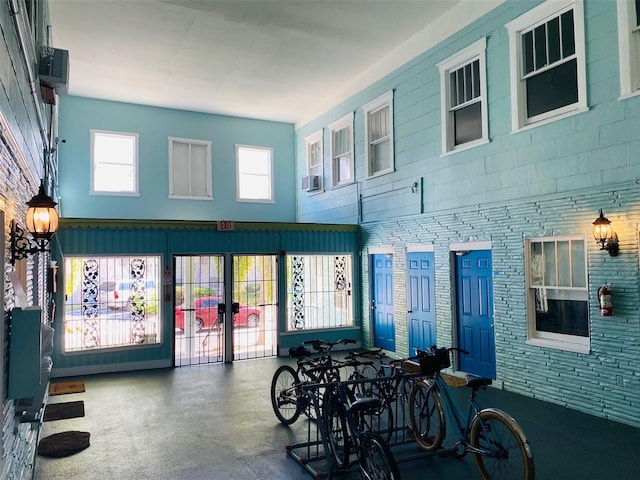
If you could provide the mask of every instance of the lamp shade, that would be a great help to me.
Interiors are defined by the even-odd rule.
[[[25,217],[25,223],[28,230],[37,241],[46,240],[50,240],[53,235],[58,229],[58,214],[55,208],[57,204],[44,192],[44,184],[41,183],[37,195],[27,202],[28,208]]]
[[[610,220],[605,217],[601,208],[599,217],[593,222],[593,233],[595,240],[603,244],[608,240],[612,239],[613,233]]]

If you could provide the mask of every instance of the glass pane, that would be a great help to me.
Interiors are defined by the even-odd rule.
[[[547,65],[548,63],[547,59],[546,42],[546,32],[545,25],[541,25],[534,29],[534,41],[535,63],[535,69],[537,70]]]
[[[191,145],[191,195],[198,196],[207,196],[208,175],[207,166],[208,161],[206,153],[206,147],[203,145]]]
[[[560,36],[560,20],[558,16],[547,23],[548,45],[549,63],[551,64],[561,59]]]
[[[544,262],[544,285],[549,286],[556,286],[556,263],[555,242],[543,242]]]
[[[245,199],[261,199],[266,200],[271,199],[270,188],[268,177],[258,175],[246,174],[241,177],[239,184],[239,197]]]
[[[524,34],[522,38],[523,58],[523,67],[525,75],[533,71],[534,70],[533,39],[533,32],[529,31]]]
[[[640,26],[640,0],[635,0],[636,21],[636,26]]]
[[[372,167],[373,173],[375,173],[387,170],[391,168],[390,145],[390,140],[386,140],[371,147],[372,161]]]
[[[585,246],[583,241],[575,240],[571,242],[572,270],[572,283],[574,287],[586,287],[585,255]]]
[[[473,91],[472,68],[471,64],[467,64],[464,68],[464,81],[465,93],[464,100],[465,102],[471,100],[473,97]]]
[[[574,58],[573,60],[566,62],[537,75],[531,77],[526,80],[527,100],[527,114],[528,118],[578,102],[577,71],[577,63]]]
[[[480,97],[480,72],[479,59],[473,62],[472,66],[473,72],[472,70],[473,78],[473,98]]]
[[[188,166],[189,156],[189,148],[188,144],[180,142],[172,142],[172,195],[189,195],[189,170]]]
[[[135,160],[136,148],[136,138],[132,136],[114,135],[108,134],[94,133],[94,162],[99,163],[104,163],[133,165]]]
[[[562,57],[565,58],[575,53],[574,21],[573,16],[573,9],[561,15],[562,41]]]
[[[542,244],[539,242],[531,242],[530,247],[530,283],[533,285],[543,285],[543,280],[544,270],[542,248]]]
[[[261,174],[266,175],[270,174],[270,151],[265,150],[245,149],[240,149],[239,154],[239,168],[241,173]]]
[[[588,301],[561,300],[557,299],[546,299],[546,303],[547,307],[546,311],[536,311],[536,330],[569,335],[588,337],[589,333],[588,322]]]
[[[458,69],[456,73],[457,97],[457,104],[461,104],[465,101],[464,84],[464,74],[463,69]]]
[[[384,137],[388,135],[388,115],[389,107],[387,106],[381,109],[370,113],[369,117],[370,139],[372,142]]]
[[[571,264],[570,266],[571,257],[569,247],[569,241],[559,241],[557,244],[557,259],[558,281],[558,285],[570,287],[571,285]]]
[[[94,190],[106,192],[131,192],[135,191],[134,178],[134,171],[132,166],[128,165],[96,165],[94,169]]]
[[[475,103],[459,109],[454,112],[454,137],[455,145],[458,145],[482,138],[481,102],[479,101]]]
[[[342,156],[337,159],[338,183],[342,183],[353,180],[352,179],[351,156]]]
[[[458,105],[457,94],[457,87],[456,72],[454,71],[455,72],[451,72],[449,76],[450,80],[450,103],[451,107],[454,107]]]

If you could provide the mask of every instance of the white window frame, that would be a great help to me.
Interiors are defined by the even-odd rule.
[[[109,131],[90,129],[91,156],[91,194],[108,195],[135,196],[139,196],[139,133],[133,133]],[[134,151],[131,160],[132,164],[133,186],[133,190],[102,190],[96,189],[95,182],[97,173],[96,164],[97,160],[95,150],[96,136],[107,136],[125,138],[134,141]],[[108,166],[110,162],[102,162],[102,165]],[[112,165],[123,165],[122,163]]]
[[[486,84],[486,38],[484,37],[436,65],[440,70],[441,90],[441,112],[442,134],[442,154],[459,151],[474,147],[488,142],[488,116]],[[455,145],[454,107],[452,107],[452,95],[450,77],[452,73],[465,66],[473,63],[479,60],[479,71],[480,89],[479,96],[457,107],[470,105],[474,103],[481,103],[481,123],[482,133],[480,138],[459,145]]]
[[[176,137],[168,137],[169,161],[169,198],[178,199],[213,200],[212,185],[212,171],[211,148],[212,142],[208,141],[182,138]],[[205,151],[206,161],[204,167],[204,171],[198,172],[194,172],[191,163],[192,161],[190,153],[187,161],[188,165],[181,166],[189,172],[189,195],[179,194],[174,194],[174,146],[176,143],[187,144],[191,153],[191,146],[196,146],[205,147]],[[206,179],[206,191],[204,195],[194,194],[192,190],[191,179],[194,174]]]
[[[264,203],[275,203],[274,196],[274,192],[273,155],[274,149],[270,147],[236,144],[236,201],[239,202]],[[240,171],[240,154],[242,150],[252,150],[262,152],[268,152],[269,156],[266,175],[259,174],[259,176],[267,177],[268,185],[268,196],[263,198],[243,197],[240,195],[241,189],[241,184],[243,176],[248,175]]]
[[[510,75],[512,119],[512,131],[517,131],[544,124],[574,115],[588,110],[587,99],[587,86],[585,52],[584,11],[583,0],[548,0],[505,25],[509,34],[510,56]],[[527,118],[526,99],[526,81],[523,77],[522,38],[523,34],[573,8],[575,49],[575,56],[577,67],[577,89],[578,98],[577,102],[536,116],[531,118]]]
[[[528,332],[526,344],[580,353],[590,353],[591,325],[589,312],[588,325],[589,333],[587,337],[536,330],[536,321],[535,289],[539,287],[531,284],[531,243],[539,242],[584,241],[584,287],[568,287],[550,286],[549,288],[559,291],[568,298],[586,302],[589,309],[588,271],[587,256],[587,241],[583,235],[568,236],[534,237],[525,238],[525,277],[527,312],[527,328]]]
[[[636,23],[636,4],[635,0],[618,0],[617,4],[618,24],[620,75],[620,95],[622,99],[640,95],[640,28]]]
[[[305,153],[307,172],[307,176],[318,176],[320,180],[319,189],[317,190],[322,190],[324,185],[324,180],[323,176],[324,168],[324,146],[323,137],[324,131],[322,129],[304,138],[305,140]],[[312,164],[313,157],[312,153],[312,149],[317,148],[319,148],[319,163],[315,164]]]
[[[353,126],[354,122],[354,112],[348,114],[329,125],[330,139],[331,167],[332,175],[332,186],[335,187],[354,183],[355,179],[354,158],[354,130]],[[347,154],[342,152],[339,159],[335,151],[334,138],[334,134],[345,129],[349,129],[350,140],[349,144],[350,150]],[[342,180],[339,175],[340,169],[340,163],[346,158],[348,158],[349,168],[351,175],[348,179]]]
[[[367,169],[367,177],[373,177],[383,175],[395,171],[394,150],[394,138],[393,97],[393,91],[389,91],[372,101],[366,104],[362,107],[364,114],[364,127],[365,137],[364,141],[365,149],[365,162]],[[372,163],[371,148],[369,118],[370,114],[387,107],[389,108],[389,113],[388,117],[389,125],[389,135],[384,139],[389,141],[389,161],[390,165],[385,169],[374,172]]]

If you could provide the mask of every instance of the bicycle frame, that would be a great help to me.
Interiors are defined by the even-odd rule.
[[[429,392],[436,389],[440,394],[448,417],[451,421],[449,425],[453,425],[456,436],[467,451],[484,455],[492,455],[489,450],[472,446],[469,441],[471,426],[478,414],[482,411],[475,398],[476,391],[473,390],[468,400],[467,414],[465,416],[459,405],[452,397],[449,391],[449,386],[438,371],[435,375],[433,383],[429,387]],[[485,434],[485,426],[481,423],[482,429]]]

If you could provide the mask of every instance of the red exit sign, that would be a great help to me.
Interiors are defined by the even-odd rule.
[[[234,229],[234,225],[233,221],[227,220],[221,220],[217,222],[217,229],[220,231],[230,231]]]

